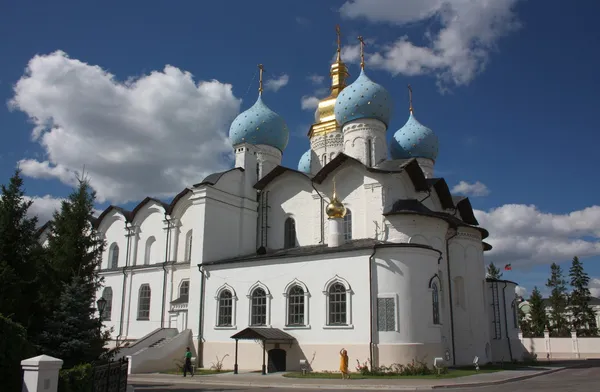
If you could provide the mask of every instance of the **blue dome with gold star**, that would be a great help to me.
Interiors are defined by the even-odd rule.
[[[298,164],[298,171],[309,174],[311,173],[311,168],[312,150],[310,149],[304,153],[301,157]]]
[[[371,80],[365,73],[363,68],[358,78],[354,82],[343,89],[337,97],[334,110],[337,122],[342,126],[350,121],[358,119],[371,118],[381,121],[388,126],[391,117],[392,107],[392,102],[390,94],[385,88]]]
[[[289,131],[283,118],[266,106],[259,95],[258,99],[252,107],[238,115],[230,126],[229,136],[234,146],[243,143],[248,143],[254,145],[266,145],[278,148],[282,153],[288,143],[289,137]]]
[[[393,159],[426,158],[435,161],[438,154],[438,137],[432,130],[418,122],[411,111],[408,121],[393,136],[390,147],[390,152]]]

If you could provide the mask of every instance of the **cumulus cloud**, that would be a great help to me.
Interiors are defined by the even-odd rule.
[[[461,181],[452,188],[451,192],[468,196],[477,197],[486,196],[490,194],[490,191],[486,185],[478,181],[474,183],[469,183],[465,181]]]
[[[267,80],[265,83],[265,89],[268,90],[276,92],[288,84],[289,80],[289,75],[285,74],[281,75],[281,76]]]
[[[591,279],[589,284],[590,292],[593,297],[600,297],[600,278],[594,278],[592,279]]]
[[[543,212],[533,205],[509,204],[487,211],[475,210],[475,215],[481,226],[489,230],[490,236],[487,240],[494,248],[485,254],[487,261],[502,265],[506,263],[512,263],[513,267],[520,265],[549,264],[553,262],[563,262],[571,260],[575,256],[582,258],[600,255],[600,206],[594,206],[564,214],[555,214]]]
[[[30,136],[45,149],[45,157],[41,159],[25,159],[19,162],[24,175],[36,178],[55,179],[72,186],[76,180],[75,172],[85,168],[100,203],[108,200],[117,203],[141,199],[146,196],[168,197],[213,172],[227,169],[233,152],[227,136],[228,126],[239,111],[241,101],[232,94],[232,86],[215,80],[195,82],[191,74],[168,64],[163,70],[122,81],[101,68],[69,57],[62,50],[46,55],[37,55],[29,61],[25,73],[14,87],[14,95],[9,102],[10,109],[24,111],[34,125]]]
[[[518,296],[525,297],[527,293],[527,289],[525,287],[519,286],[517,285],[515,288],[515,292]]]
[[[313,110],[317,108],[318,106],[319,100],[317,97],[313,96],[303,96],[301,99],[301,108],[304,110]]]
[[[347,0],[339,10],[343,17],[351,19],[363,18],[372,23],[386,23],[401,26],[417,23],[430,22],[426,29],[424,45],[416,45],[405,35],[400,36],[393,42],[384,44],[380,51],[370,54],[367,58],[369,65],[389,71],[393,74],[415,75],[432,74],[437,78],[439,87],[443,90],[453,86],[467,85],[487,66],[492,51],[496,50],[498,40],[521,27],[514,9],[519,0],[414,0],[408,1],[386,0]],[[347,54],[346,61],[357,61],[357,46],[352,46]]]
[[[314,75],[310,75],[306,78],[310,81],[315,85],[319,85],[323,83],[325,79],[325,77],[321,75],[313,74]]]
[[[28,210],[28,214],[30,217],[37,216],[39,224],[42,225],[51,220],[53,215],[55,211],[60,210],[63,199],[61,198],[56,198],[50,195],[43,196],[25,197],[27,201],[32,201],[32,204]]]

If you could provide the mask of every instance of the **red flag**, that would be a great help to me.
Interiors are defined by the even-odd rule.
[[[511,264],[507,264],[504,266],[504,270],[508,271],[512,270],[512,268]]]

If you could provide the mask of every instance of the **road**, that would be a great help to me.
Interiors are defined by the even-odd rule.
[[[600,367],[591,367],[587,368],[570,369],[543,376],[536,377],[528,380],[501,385],[473,388],[461,388],[451,389],[448,391],[473,392],[505,392],[509,391],[514,392],[555,392],[591,392],[600,390]],[[253,388],[214,386],[207,385],[199,387],[192,385],[171,385],[167,386],[149,385],[133,385],[135,392],[189,392],[193,391],[204,392],[314,392],[318,389],[278,388]],[[343,391],[336,388],[335,391]]]

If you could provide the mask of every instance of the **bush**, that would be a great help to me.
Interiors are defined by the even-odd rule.
[[[69,369],[64,369],[60,371],[59,376],[58,392],[92,392],[92,373],[93,371],[92,364],[81,364]]]
[[[357,359],[357,371],[363,375],[376,376],[413,376],[434,374],[435,370],[428,367],[425,361],[417,360],[413,360],[407,364],[393,364],[390,366],[369,367],[368,360],[361,364]]]
[[[20,391],[22,387],[22,383],[21,360],[32,357],[35,351],[27,339],[27,332],[23,326],[0,314],[0,378],[2,387],[9,391]]]

